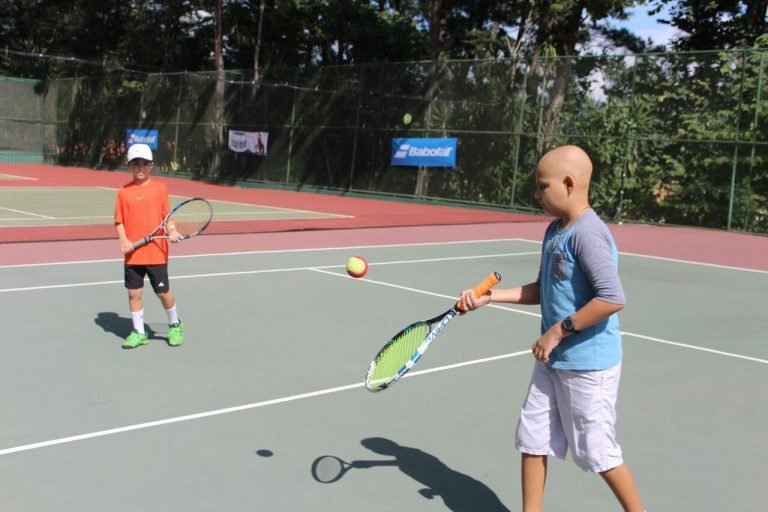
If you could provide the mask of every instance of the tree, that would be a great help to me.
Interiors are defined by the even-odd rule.
[[[539,144],[539,152],[542,152],[551,145],[573,72],[573,59],[576,54],[577,45],[590,37],[585,25],[588,19],[593,25],[608,17],[626,17],[625,9],[637,4],[637,0],[545,0],[535,4],[532,16],[534,33],[532,41],[534,55],[546,53],[545,48],[552,48],[554,56],[552,85],[549,89],[542,133]]]
[[[659,13],[665,5],[669,10],[669,18],[659,20],[674,27],[683,33],[674,43],[675,49],[688,51],[703,50],[713,50],[752,47],[759,36],[765,33],[768,28],[767,19],[768,0],[726,0],[714,2],[709,0],[653,0],[653,13]]]

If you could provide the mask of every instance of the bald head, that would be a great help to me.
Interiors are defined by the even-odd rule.
[[[551,187],[548,199],[549,204],[545,205],[551,213],[559,214],[561,212],[565,214],[582,209],[589,204],[588,198],[590,182],[593,168],[591,160],[585,151],[574,145],[564,145],[548,151],[539,161],[536,172],[538,183]]]
[[[577,182],[588,187],[593,168],[591,160],[585,151],[577,146],[569,145],[565,145],[553,149],[548,152],[539,160],[539,168],[546,168],[552,178],[563,178],[568,175],[572,176]]]

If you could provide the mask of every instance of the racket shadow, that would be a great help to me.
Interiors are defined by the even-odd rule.
[[[442,498],[448,510],[456,512],[474,512],[480,510],[487,512],[510,512],[490,487],[472,477],[457,471],[449,467],[433,455],[416,448],[402,446],[395,442],[384,438],[374,437],[364,439],[360,442],[364,447],[377,454],[392,457],[386,460],[359,460],[347,462],[335,456],[327,455],[316,458],[312,465],[312,476],[318,482],[327,484],[339,481],[351,469],[365,469],[383,466],[395,466],[404,474],[425,486],[417,492],[426,499]]]

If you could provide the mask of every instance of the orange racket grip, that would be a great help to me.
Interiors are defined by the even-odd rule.
[[[482,296],[495,286],[501,282],[501,275],[497,272],[493,272],[484,280],[473,288],[472,295],[475,298]],[[461,312],[466,312],[466,306],[462,300],[459,300],[454,307]]]

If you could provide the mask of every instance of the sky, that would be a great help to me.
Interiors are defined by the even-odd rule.
[[[649,6],[640,6],[627,11],[629,16],[627,20],[615,20],[613,23],[619,27],[626,28],[642,38],[645,39],[649,38],[656,43],[665,44],[674,36],[676,32],[674,28],[657,22],[656,18],[665,16],[663,12],[652,17],[648,15]]]

